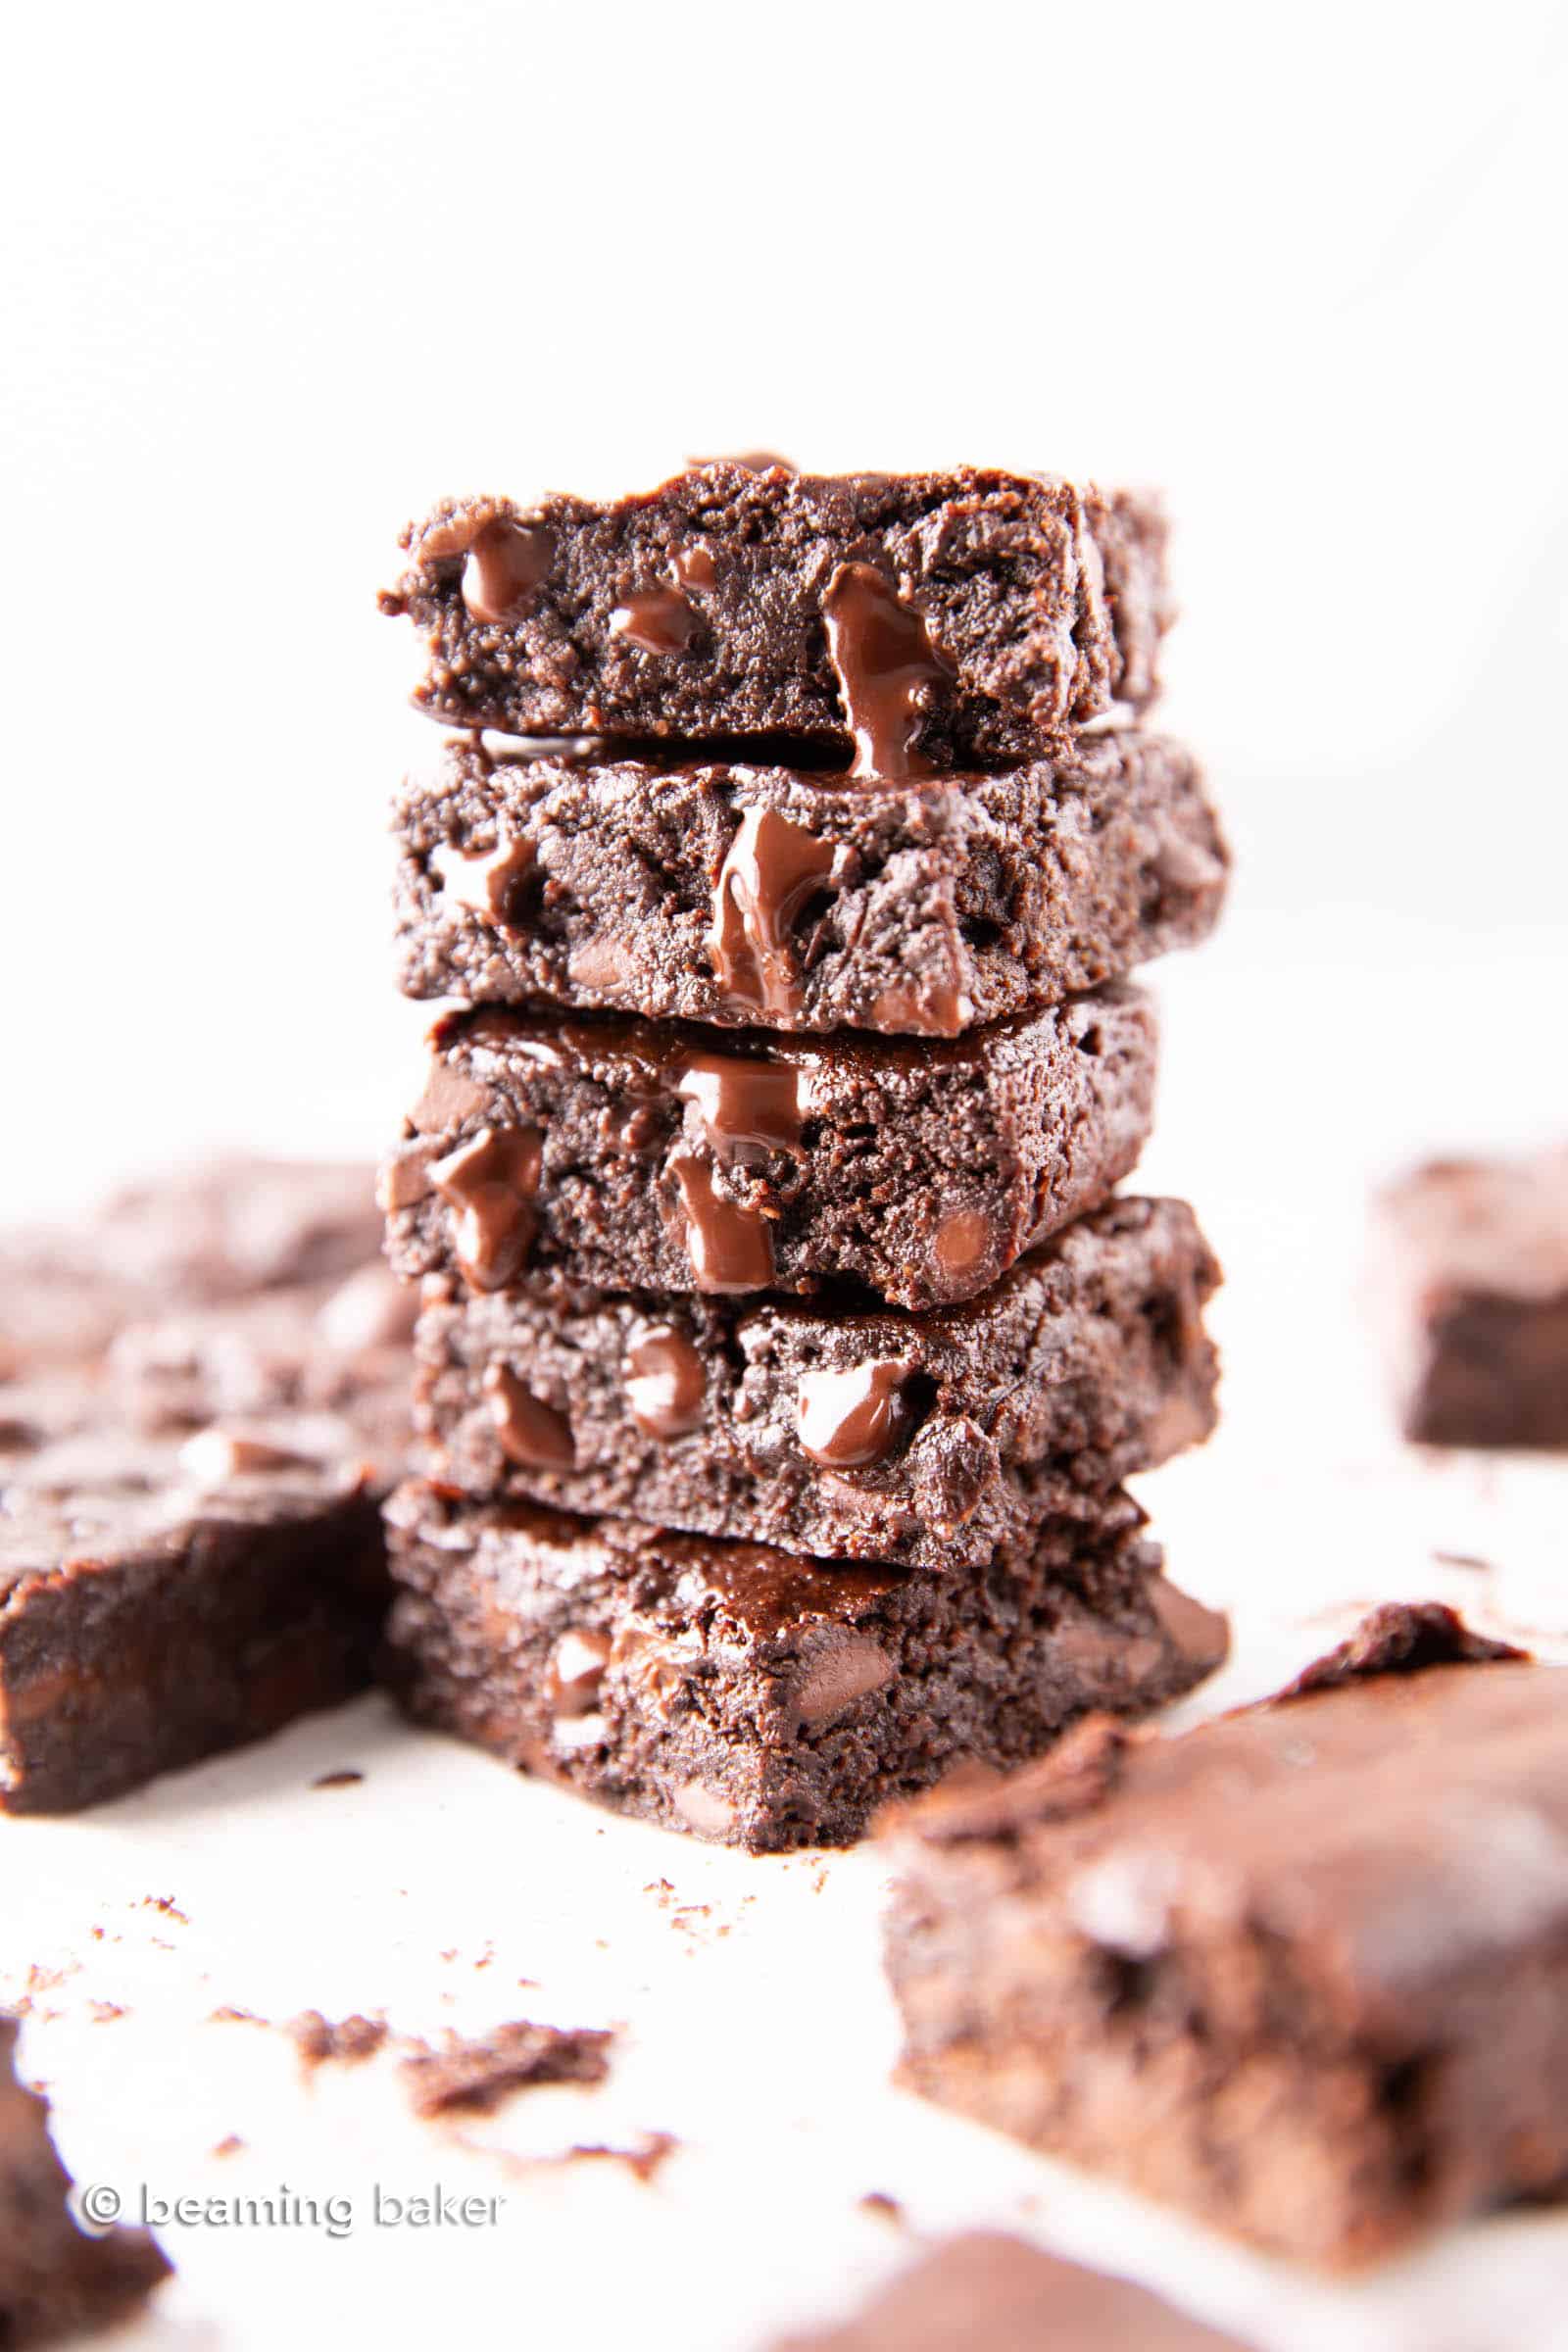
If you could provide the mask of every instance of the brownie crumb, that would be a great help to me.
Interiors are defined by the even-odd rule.
[[[124,2016],[127,2011],[121,2005],[110,2001],[92,2000],[88,2005],[93,2022],[110,2022]]]
[[[154,1909],[179,1924],[189,1925],[188,1919],[171,1896],[149,1896],[142,1899],[141,1907]]]
[[[246,2144],[242,2137],[234,2133],[229,2133],[214,2146],[211,2154],[216,2158],[226,2158],[241,2151]]]
[[[318,2010],[300,2012],[285,2028],[298,2048],[306,2067],[312,2070],[327,2061],[358,2063],[373,2055],[388,2037],[386,2022],[355,2014],[334,2025]]]
[[[680,2144],[678,2137],[666,2132],[657,2131],[643,2134],[636,2147],[623,2147],[601,2143],[575,2143],[566,2153],[564,2161],[607,2161],[624,2164],[642,2183],[651,2181],[661,2167]]]
[[[1438,1565],[1485,1575],[1494,1574],[1494,1563],[1477,1555],[1439,1549],[1435,1549],[1432,1556]]]
[[[260,2027],[268,2025],[269,2021],[265,2020],[256,2013],[236,2006],[224,2004],[210,2013],[209,2022],[225,2023],[238,2023]]]
[[[615,2036],[608,2030],[564,2030],[525,2020],[498,2026],[489,2035],[467,2040],[448,2034],[439,2049],[424,2045],[403,2061],[402,2070],[415,2112],[425,2118],[457,2110],[487,2112],[517,2089],[557,2083],[596,2084],[609,2075],[608,2051]]]
[[[325,1789],[349,1786],[363,1782],[366,1776],[358,1769],[344,1768],[320,1776],[311,1783],[312,1789]]]
[[[1527,1661],[1531,1653],[1514,1645],[1475,1633],[1455,1610],[1446,1604],[1391,1602],[1372,1609],[1345,1641],[1306,1667],[1275,1695],[1282,1700],[1337,1686],[1360,1677],[1418,1672],[1435,1665],[1494,1661]]]
[[[904,2226],[905,2214],[902,2202],[887,2192],[873,2191],[864,2193],[858,2201],[860,2209],[900,2227]]]

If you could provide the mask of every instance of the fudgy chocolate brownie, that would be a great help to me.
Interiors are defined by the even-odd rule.
[[[1377,1287],[1402,1429],[1410,1440],[1451,1446],[1554,1447],[1568,1446],[1568,1147],[1518,1161],[1441,1160],[1417,1169],[1380,1195],[1376,1212],[1380,1259]]]
[[[47,2100],[17,2082],[15,2066],[18,2020],[0,2014],[0,2344],[19,2349],[73,2338],[125,2318],[170,2275],[171,2265],[150,2235],[140,2229],[115,2228],[102,2236],[89,2235],[75,2226],[68,2201],[74,2183],[50,2140]]]
[[[603,1289],[722,1294],[818,1288],[826,1278],[846,1279],[913,1309],[974,1297],[1034,1244],[1102,1201],[1135,1161],[1150,1127],[1156,1043],[1152,1007],[1138,992],[1117,987],[952,1042],[876,1039],[801,1040],[595,1017],[485,1008],[450,1015],[435,1027],[431,1080],[381,1178],[392,1262],[403,1275],[457,1271],[476,1291],[505,1289],[531,1267]]]
[[[376,1259],[382,1240],[371,1170],[362,1165],[227,1158],[187,1170],[173,1170],[122,1191],[76,1228],[0,1233],[0,1379],[27,1376],[52,1365],[84,1364],[99,1355],[123,1326],[135,1320],[164,1317],[176,1305],[240,1298],[278,1287],[337,1281]]]
[[[913,1805],[898,1829],[904,1876],[889,1926],[888,1963],[907,2027],[903,2078],[917,2089],[1041,2147],[1100,2168],[1269,2250],[1341,2268],[1379,2258],[1424,2230],[1557,2183],[1568,2172],[1568,1674],[1509,1657],[1476,1664],[1489,1650],[1444,1610],[1393,1610],[1297,1690],[1170,1740],[1089,1722],[1050,1759],[989,1788]]]
[[[885,778],[953,771],[974,760],[1020,757],[1121,705],[1139,709],[1154,695],[1158,642],[1169,615],[1163,572],[1164,518],[1151,500],[1076,487],[1055,477],[965,468],[926,475],[816,477],[718,461],[694,466],[650,492],[602,505],[559,495],[525,508],[496,497],[445,502],[402,536],[411,564],[382,609],[413,616],[431,657],[416,699],[442,718],[527,734],[612,733],[687,739],[770,731],[855,743],[857,771]]]
[[[416,1718],[460,1733],[516,1764],[630,1813],[757,1851],[854,1839],[882,1800],[928,1787],[962,1760],[1001,1764],[1035,1755],[1089,1706],[1138,1712],[1187,1690],[1225,1652],[1224,1623],[1168,1586],[1126,1496],[1109,1497],[1098,1523],[1048,1523],[1029,1549],[966,1575],[807,1561],[760,1546],[716,1543],[617,1520],[583,1521],[523,1504],[466,1505],[417,1483],[400,1490],[387,1506],[396,1599],[389,1628],[397,1680]]]
[[[379,1509],[350,1426],[341,1416],[298,1414],[218,1424],[180,1441],[103,1428],[92,1405],[55,1442],[16,1417],[25,1392],[0,1392],[11,1447],[0,1459],[0,1807],[14,1811],[67,1811],[122,1792],[158,1774],[269,1733],[303,1712],[340,1700],[367,1684],[386,1596]]]
[[[416,1425],[429,1441],[423,1466],[436,1482],[478,1497],[523,1496],[584,1513],[629,1512],[710,1535],[754,1539],[805,1553],[960,1569],[984,1564],[999,1544],[1020,1542],[1043,1515],[1093,1514],[1105,1490],[1210,1432],[1218,1365],[1200,1317],[1219,1272],[1185,1202],[1126,1199],[1079,1220],[971,1303],[923,1313],[837,1311],[788,1303],[611,1297],[538,1284],[485,1297],[447,1277],[427,1281],[418,1334]]]
[[[435,773],[409,782],[397,806],[399,979],[409,996],[511,1004],[541,998],[569,1005],[796,1031],[854,1029],[948,1036],[1094,988],[1210,931],[1223,900],[1228,856],[1192,759],[1170,740],[1134,732],[1083,738],[1074,749],[999,774],[955,776],[923,784],[871,784],[766,762],[742,745],[731,759],[674,761],[619,757],[604,744],[494,756],[476,741],[449,745]]]
[[[1128,2279],[1088,2271],[1001,2232],[977,2231],[945,2241],[896,2278],[852,2318],[780,2342],[775,2352],[970,2352],[974,2346],[989,2352],[1242,2352],[1235,2338],[1212,2330]]]

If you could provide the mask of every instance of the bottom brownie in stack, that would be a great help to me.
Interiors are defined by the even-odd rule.
[[[583,1520],[521,1503],[463,1504],[429,1485],[410,1484],[389,1504],[391,1569],[399,1591],[390,1625],[396,1669],[410,1712],[620,1809],[758,1851],[854,1839],[882,1801],[931,1786],[960,1762],[1000,1765],[1032,1757],[1088,1708],[1139,1713],[1189,1690],[1224,1656],[1225,1623],[1166,1584],[1157,1547],[1141,1539],[1137,1506],[1113,1494],[1091,1518],[1048,1521],[1028,1544],[1000,1550],[983,1569],[898,1568],[803,1559],[771,1548],[663,1532],[622,1520]]]

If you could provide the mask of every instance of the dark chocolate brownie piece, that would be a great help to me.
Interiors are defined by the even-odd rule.
[[[573,1519],[525,1504],[464,1505],[428,1487],[410,1485],[387,1506],[397,1599],[389,1626],[396,1679],[412,1713],[626,1812],[758,1851],[854,1839],[883,1800],[927,1787],[963,1760],[1001,1764],[1035,1755],[1089,1706],[1138,1713],[1190,1688],[1224,1654],[1224,1625],[1164,1583],[1156,1548],[1138,1539],[1135,1506],[1112,1496],[1098,1522],[1047,1524],[1029,1550],[967,1575],[804,1561],[778,1551],[662,1532],[629,1521]]]
[[[477,1290],[504,1289],[530,1267],[607,1290],[728,1293],[813,1289],[835,1276],[911,1309],[958,1300],[981,1292],[1023,1252],[1103,1200],[1134,1163],[1149,1131],[1156,1046],[1152,1007],[1139,993],[1117,987],[953,1042],[876,1039],[799,1040],[595,1017],[485,1008],[450,1015],[435,1027],[432,1078],[381,1178],[392,1262],[403,1275],[458,1271]]]
[[[438,2046],[422,2045],[401,2062],[401,2075],[414,2110],[424,2118],[456,2111],[490,2111],[518,2089],[559,2083],[597,2084],[608,2079],[613,2032],[602,2029],[564,2029],[530,2020],[502,2024],[480,2037],[465,2039],[449,2033]]]
[[[1376,1205],[1380,1257],[1378,1287],[1401,1426],[1412,1441],[1450,1446],[1557,1447],[1568,1445],[1568,1147],[1518,1161],[1441,1160],[1419,1168],[1384,1192]]]
[[[652,491],[602,505],[560,495],[523,508],[505,498],[451,499],[402,536],[411,564],[382,609],[413,617],[431,657],[416,699],[441,718],[523,733],[701,737],[770,732],[855,742],[858,771],[890,778],[950,771],[973,760],[1023,757],[1119,706],[1142,708],[1155,693],[1158,641],[1168,620],[1162,514],[1151,500],[1076,487],[1055,477],[965,468],[928,475],[815,477],[717,461],[686,470]]]
[[[538,1284],[483,1297],[453,1278],[428,1279],[418,1332],[416,1424],[428,1441],[427,1475],[476,1497],[523,1496],[584,1513],[631,1512],[710,1535],[752,1539],[807,1553],[959,1569],[983,1566],[999,1544],[1020,1541],[1043,1515],[1093,1512],[1103,1491],[1210,1432],[1218,1364],[1200,1318],[1219,1272],[1185,1202],[1125,1199],[1078,1221],[970,1303],[924,1313],[845,1311],[786,1303],[612,1297]]]
[[[435,772],[408,783],[397,807],[399,982],[409,996],[511,1004],[541,998],[574,1006],[797,1031],[863,1030],[947,1035],[1073,996],[1208,934],[1223,901],[1228,857],[1192,758],[1170,740],[1132,732],[1085,738],[1071,751],[998,774],[956,776],[922,784],[871,784],[760,762],[758,751],[697,762],[616,757],[604,745],[494,757],[477,742],[451,743]]]
[[[122,1191],[76,1228],[0,1233],[0,1379],[22,1377],[51,1366],[89,1363],[129,1322],[166,1316],[174,1305],[233,1299],[281,1286],[336,1282],[377,1259],[381,1239],[372,1172],[365,1165],[230,1158],[173,1170]]]
[[[101,2236],[89,2235],[76,2226],[68,2202],[73,2182],[49,2138],[47,2100],[19,2082],[14,2069],[18,2020],[0,2014],[0,2344],[22,2348],[73,2338],[128,2317],[170,2274],[171,2265],[146,2230],[117,2227]]]
[[[780,2342],[775,2352],[1243,2352],[1237,2340],[1186,2316],[1141,2285],[1073,2265],[1001,2231],[977,2231],[944,2241],[896,2278],[850,2319]]]
[[[305,1412],[217,1423],[183,1440],[136,1436],[104,1422],[96,1391],[72,1415],[56,1396],[29,1422],[35,1391],[0,1392],[0,1420],[12,1400],[0,1474],[0,1806],[12,1811],[67,1811],[122,1792],[160,1773],[269,1733],[303,1712],[338,1701],[367,1685],[385,1604],[385,1560],[376,1490],[397,1468],[395,1449],[374,1459],[372,1435],[348,1415]]]
[[[1372,1638],[1306,1688],[1171,1739],[1128,1735],[1104,1719],[1085,1725],[1053,1758],[988,1789],[913,1805],[897,1830],[904,1876],[889,1925],[888,1963],[907,2027],[903,2078],[915,2088],[1043,2148],[1107,2171],[1270,2251],[1343,2268],[1384,2256],[1424,2230],[1554,2185],[1568,2173],[1568,1673],[1524,1662],[1426,1662],[1474,1656],[1463,1628],[1418,1611],[1409,1643],[1393,1641],[1386,1611]]]

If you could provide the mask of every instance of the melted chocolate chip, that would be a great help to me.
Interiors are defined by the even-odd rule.
[[[482,1382],[503,1453],[520,1466],[545,1470],[571,1469],[575,1462],[575,1449],[569,1423],[564,1415],[538,1398],[506,1367],[494,1363],[487,1368]]]
[[[682,1155],[670,1161],[686,1219],[688,1249],[699,1290],[712,1294],[734,1294],[769,1287],[776,1274],[768,1220],[758,1210],[728,1201],[715,1193],[712,1172],[702,1160]]]
[[[625,1385],[631,1418],[645,1434],[663,1441],[685,1434],[701,1425],[707,1383],[703,1360],[689,1338],[669,1325],[645,1329],[629,1347],[625,1361]]]
[[[938,771],[914,747],[914,736],[935,688],[945,685],[953,673],[931,645],[922,615],[900,600],[890,583],[870,564],[853,563],[840,566],[830,581],[822,609],[830,655],[857,756],[849,773],[856,778],[906,779],[930,776]]]
[[[572,1632],[564,1635],[555,1646],[547,1678],[547,1693],[552,1711],[558,1717],[579,1717],[595,1710],[605,1668],[611,1653],[610,1639],[597,1632]]]
[[[514,618],[527,595],[543,583],[551,568],[555,552],[553,537],[548,528],[524,526],[508,517],[496,517],[480,528],[468,547],[464,567],[462,589],[465,604],[471,616],[483,624],[502,624]]]
[[[873,1361],[839,1370],[825,1370],[803,1375],[797,1391],[797,1423],[803,1450],[824,1467],[836,1469],[865,1466],[885,1458],[906,1431],[910,1417],[904,1390],[911,1367],[905,1361]]]
[[[714,1149],[727,1155],[743,1156],[748,1151],[775,1149],[798,1152],[802,1133],[802,1069],[787,1062],[770,1063],[715,1054],[695,1056],[677,1072],[675,1091],[697,1104],[706,1134]]]
[[[835,858],[832,847],[773,809],[747,809],[723,861],[713,896],[713,923],[709,942],[718,983],[738,1004],[785,1016],[799,1009],[802,994],[790,942],[792,925],[810,894],[830,876]]]
[[[880,993],[871,1007],[871,1018],[877,1030],[938,1036],[956,1036],[961,1032],[973,1010],[970,1001],[949,980],[942,979],[920,988],[905,983]]]
[[[677,552],[671,562],[670,569],[678,586],[683,590],[710,588],[715,583],[716,567],[712,552],[706,542],[700,540]]]
[[[979,1209],[959,1209],[949,1214],[939,1226],[934,1245],[936,1262],[944,1275],[956,1280],[971,1273],[997,1246],[998,1237],[991,1217]]]
[[[646,651],[656,654],[674,654],[686,650],[701,625],[700,615],[678,587],[656,587],[631,594],[611,615],[611,630]]]
[[[428,863],[439,878],[445,896],[488,920],[505,925],[509,921],[518,888],[531,873],[535,860],[534,845],[527,838],[501,836],[492,851],[467,856],[449,846],[434,851]]]
[[[455,1212],[454,1250],[465,1277],[475,1290],[494,1291],[511,1284],[525,1263],[537,1228],[533,1205],[541,1169],[542,1137],[536,1128],[486,1129],[428,1169],[429,1180]]]
[[[794,1691],[794,1709],[801,1722],[809,1726],[832,1719],[857,1700],[883,1689],[894,1677],[894,1662],[875,1642],[854,1635],[825,1648],[811,1663]]]
[[[180,1446],[179,1459],[183,1471],[201,1486],[220,1486],[232,1478],[259,1475],[307,1466],[312,1459],[294,1449],[241,1431],[232,1431],[214,1425],[192,1436]]]
[[[790,460],[770,451],[758,450],[746,452],[689,459],[688,465],[693,467],[703,467],[722,465],[757,473],[777,470],[796,477],[800,470]]]

